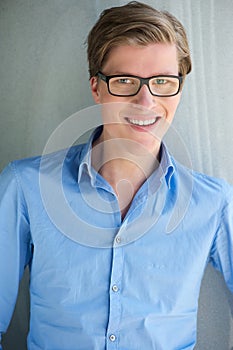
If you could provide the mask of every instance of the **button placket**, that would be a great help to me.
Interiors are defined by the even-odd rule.
[[[111,275],[111,282],[109,292],[110,301],[109,306],[109,319],[107,333],[108,335],[107,340],[107,349],[118,349],[119,345],[119,326],[121,314],[121,292],[120,294],[122,276],[123,266],[123,260],[122,249],[124,248],[118,247],[114,247],[113,250],[112,268]]]

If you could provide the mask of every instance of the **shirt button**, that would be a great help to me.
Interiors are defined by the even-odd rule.
[[[114,342],[116,340],[116,336],[113,334],[112,333],[109,337],[110,341]]]
[[[115,240],[117,244],[120,244],[121,242],[121,237],[119,236],[117,236]]]
[[[114,292],[118,292],[119,289],[117,285],[113,285],[112,288],[113,293]]]

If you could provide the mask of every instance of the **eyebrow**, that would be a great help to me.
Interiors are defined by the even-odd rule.
[[[125,73],[127,72],[117,72],[119,71],[109,74],[105,74],[108,75],[112,75],[127,76],[137,76],[142,77],[141,75],[129,73],[130,72]],[[149,76],[152,77],[150,76],[154,77],[153,76],[173,75],[177,75],[180,73],[173,73],[169,71],[166,71],[162,73],[159,73],[155,74]]]

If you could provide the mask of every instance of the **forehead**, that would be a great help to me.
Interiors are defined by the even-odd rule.
[[[175,44],[154,43],[144,46],[121,45],[113,48],[109,53],[104,65],[102,69],[105,74],[127,74],[140,75],[145,77],[160,74],[178,74],[178,66],[177,49]]]

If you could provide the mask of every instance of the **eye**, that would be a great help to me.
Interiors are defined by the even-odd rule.
[[[160,85],[166,84],[167,80],[166,80],[163,78],[159,78],[155,80],[154,83]]]
[[[126,77],[124,78],[119,78],[118,81],[119,84],[133,84],[134,83],[133,79],[131,79]]]

